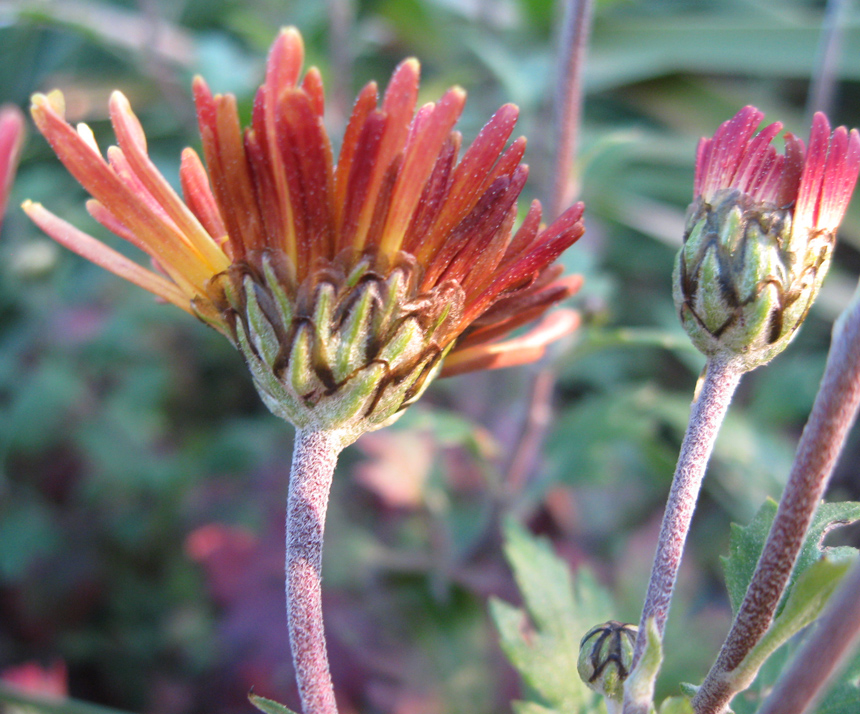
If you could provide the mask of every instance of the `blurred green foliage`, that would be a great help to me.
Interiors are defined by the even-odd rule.
[[[597,3],[586,75],[585,119],[577,170],[587,208],[587,234],[563,259],[587,280],[576,302],[585,326],[542,366],[440,381],[396,427],[364,440],[343,456],[334,488],[325,561],[326,607],[335,684],[344,706],[361,712],[504,712],[522,694],[499,648],[486,608],[486,597],[518,598],[500,546],[500,521],[507,515],[551,538],[557,553],[571,564],[588,563],[615,598],[617,619],[637,621],[661,512],[702,358],[688,345],[676,320],[670,294],[670,270],[691,192],[695,143],[748,102],[805,136],[808,87],[818,71],[823,4],[813,0],[607,0]],[[0,668],[29,660],[68,662],[71,695],[121,709],[162,712],[249,712],[248,689],[296,708],[283,616],[282,529],[292,431],[261,406],[240,358],[217,333],[49,242],[14,206],[28,197],[132,255],[85,215],[83,194],[36,132],[30,133],[0,243]],[[423,61],[422,99],[433,100],[455,82],[470,92],[461,128],[468,141],[499,105],[512,100],[522,108],[519,130],[530,137],[528,198],[549,196],[554,45],[561,11],[551,0],[282,0],[10,1],[0,4],[0,98],[26,106],[30,93],[60,87],[67,94],[69,120],[89,122],[103,148],[112,142],[106,99],[114,87],[126,92],[142,121],[154,161],[175,183],[181,147],[199,146],[189,89],[192,74],[204,74],[214,90],[235,92],[245,118],[277,26],[295,23],[328,84],[329,127],[336,142],[354,94],[370,78],[384,82],[399,59],[413,54]],[[674,682],[701,680],[724,635],[730,614],[718,557],[728,549],[729,521],[748,522],[766,496],[777,496],[822,371],[832,321],[849,299],[860,263],[860,203],[856,199],[842,230],[834,268],[799,338],[772,365],[746,376],[719,441],[700,504],[667,635],[660,695],[675,693]],[[860,9],[846,4],[831,120],[860,125]],[[855,436],[836,474],[829,498],[860,498]]]

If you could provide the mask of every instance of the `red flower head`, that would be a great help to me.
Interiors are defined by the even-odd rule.
[[[719,128],[713,138],[701,140],[698,147],[693,202],[689,209],[683,247],[676,262],[674,296],[683,324],[698,348],[708,356],[724,354],[749,370],[772,359],[787,346],[806,316],[829,267],[838,227],[849,203],[860,169],[860,135],[841,126],[832,132],[824,114],[814,115],[808,150],[801,139],[785,134],[785,154],[779,154],[771,143],[783,126],[778,121],[755,133],[764,115],[749,105]]]
[[[266,405],[301,428],[345,430],[352,437],[387,423],[420,394],[445,357],[449,374],[530,361],[540,356],[546,343],[576,326],[570,312],[552,313],[533,333],[506,343],[497,340],[576,290],[579,278],[559,279],[561,269],[552,262],[582,234],[582,204],[575,205],[549,227],[541,230],[541,207],[535,202],[515,235],[516,202],[527,177],[522,137],[505,148],[518,115],[514,105],[503,105],[457,162],[462,138],[453,129],[466,99],[459,87],[416,111],[420,65],[411,58],[397,67],[380,106],[373,82],[359,93],[336,165],[323,123],[324,96],[320,73],[313,67],[301,78],[303,47],[298,31],[283,29],[270,51],[265,80],[256,95],[251,125],[242,131],[233,95],[213,95],[202,78],[194,79],[194,93],[208,174],[194,150],[184,150],[180,172],[184,201],[176,195],[148,158],[144,134],[125,97],[116,91],[109,105],[119,146],[108,149],[106,161],[85,124],[75,130],[64,121],[61,95],[34,95],[32,117],[65,165],[93,196],[87,207],[97,221],[152,256],[158,271],[144,269],[35,204],[24,205],[31,218],[60,243],[199,317],[228,336],[242,350]]]
[[[4,216],[9,195],[13,183],[25,134],[24,116],[19,108],[13,105],[3,105],[0,109],[0,227]]]

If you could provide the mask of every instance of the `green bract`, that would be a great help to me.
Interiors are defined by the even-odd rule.
[[[347,444],[363,433],[390,424],[430,384],[451,344],[448,335],[462,308],[462,290],[448,283],[419,296],[414,262],[406,257],[383,278],[369,259],[360,261],[345,273],[347,262],[334,261],[297,286],[289,271],[289,263],[277,254],[266,252],[216,278],[227,302],[221,307],[252,374],[256,388],[270,410],[301,429],[341,431]]]
[[[717,192],[710,202],[698,198],[689,209],[683,245],[676,258],[673,280],[673,296],[684,327],[698,349],[709,357],[721,356],[731,359],[748,371],[767,362],[783,350],[795,335],[817,294],[831,260],[834,235],[821,232],[792,230],[792,212],[757,202],[736,189],[725,189]]]

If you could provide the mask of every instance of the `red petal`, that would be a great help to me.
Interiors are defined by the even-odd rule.
[[[333,202],[336,213],[336,227],[339,234],[342,230],[347,197],[348,184],[355,155],[359,147],[359,141],[362,137],[367,120],[376,107],[378,101],[376,84],[372,82],[364,87],[356,101],[345,132],[343,141],[335,172],[334,187],[334,198]]]

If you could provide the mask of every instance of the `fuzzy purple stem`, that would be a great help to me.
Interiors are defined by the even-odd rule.
[[[789,579],[805,536],[860,404],[860,363],[856,357],[860,352],[860,300],[856,300],[837,324],[822,382],[807,424],[803,432],[789,478],[770,532],[752,580],[719,656],[693,701],[696,714],[713,714],[724,712],[735,693],[749,685],[744,682],[734,682],[729,676],[758,642],[770,626]]]
[[[860,598],[857,594],[860,590],[860,563],[856,563],[843,581],[838,591],[832,598],[809,638],[797,653],[792,663],[783,674],[758,714],[800,714],[810,710],[813,703],[824,690],[829,680],[840,670],[846,659],[860,644]]]
[[[286,590],[289,633],[295,671],[304,714],[338,714],[328,661],[321,602],[321,567],[324,525],[333,472],[343,443],[334,432],[297,430],[289,487],[286,529]]]
[[[554,104],[555,141],[554,145],[555,159],[553,167],[552,194],[549,209],[549,218],[556,219],[574,199],[577,189],[572,177],[572,166],[576,156],[582,112],[583,87],[582,82],[585,54],[590,31],[593,0],[570,0],[566,5],[560,46],[557,87]]]
[[[647,621],[653,617],[658,631],[662,637],[686,539],[704,475],[718,432],[741,376],[742,372],[729,361],[711,357],[707,365],[699,395],[693,405],[688,427],[682,445],[664,516],[634,652],[633,665],[637,663],[646,645]],[[639,711],[641,703],[625,701],[625,714]]]

